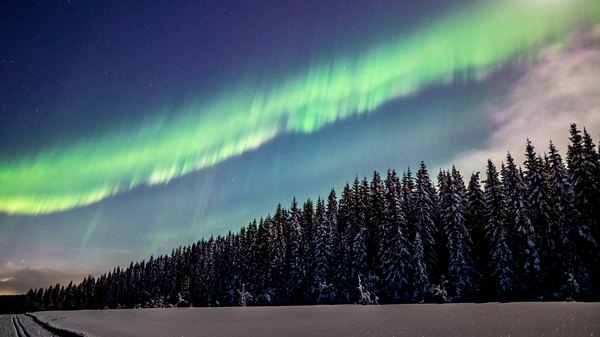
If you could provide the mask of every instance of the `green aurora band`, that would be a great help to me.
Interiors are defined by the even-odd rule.
[[[371,112],[385,103],[410,94],[429,85],[449,83],[457,76],[477,81],[507,62],[533,62],[545,45],[565,43],[577,28],[600,22],[600,0],[503,0],[484,3],[444,17],[423,27],[412,34],[386,43],[365,48],[360,56],[340,55],[316,62],[295,76],[272,78],[268,84],[249,81],[229,90],[223,90],[210,100],[191,102],[174,113],[177,117],[168,119],[166,112],[155,116],[166,116],[145,123],[132,130],[113,130],[93,139],[86,139],[74,144],[52,147],[38,153],[0,163],[0,210],[8,213],[35,214],[55,212],[89,204],[142,184],[157,184],[215,164],[258,147],[277,136],[286,133],[310,133],[336,121],[352,116]]]

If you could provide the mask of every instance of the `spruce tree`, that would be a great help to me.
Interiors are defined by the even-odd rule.
[[[473,263],[476,274],[476,283],[480,285],[479,292],[479,296],[485,296],[489,294],[490,288],[489,278],[486,276],[490,274],[489,255],[489,250],[485,235],[485,206],[483,196],[483,191],[480,184],[479,176],[479,172],[471,175],[467,189],[466,196],[466,207],[465,222],[471,233],[473,244]]]
[[[558,288],[560,276],[560,266],[558,262],[559,245],[558,234],[559,232],[557,227],[555,210],[551,207],[551,195],[548,182],[548,174],[542,158],[535,153],[533,145],[527,140],[524,166],[525,172],[526,191],[531,213],[531,220],[538,237],[538,250],[541,257],[541,278],[536,280],[537,290],[548,293]]]
[[[338,214],[338,222],[339,242],[340,246],[337,253],[341,255],[340,264],[338,275],[337,277],[340,300],[344,303],[351,303],[351,298],[350,293],[351,289],[350,284],[353,278],[352,273],[352,263],[353,259],[352,252],[352,246],[354,235],[353,205],[352,201],[354,197],[353,192],[349,185],[347,183],[343,190],[339,201]]]
[[[486,236],[490,249],[490,260],[492,267],[492,275],[495,280],[497,294],[502,298],[513,296],[516,288],[515,271],[512,246],[511,248],[509,229],[506,220],[506,207],[504,193],[496,168],[490,159],[488,161],[486,174],[487,176],[484,185],[484,197],[486,226],[485,228]]]
[[[597,211],[598,200],[594,202],[594,195],[598,193],[598,179],[600,179],[593,171],[593,158],[598,156],[598,154],[592,155],[591,137],[588,135],[584,145],[584,139],[580,131],[575,124],[571,124],[569,142],[567,153],[567,163],[570,180],[573,187],[574,195],[574,206],[580,214],[582,226],[589,228],[594,242],[598,245],[600,237],[600,230],[598,227],[598,220],[594,215]],[[587,255],[586,262],[589,268],[593,283],[596,287],[600,282],[600,268],[596,267],[600,261],[600,252],[596,249],[595,253]]]
[[[325,204],[322,198],[318,198],[316,205],[315,216],[315,231],[313,247],[314,247],[314,268],[312,284],[313,289],[311,292],[316,295],[316,303],[332,303],[334,299],[332,290],[333,287],[329,278],[331,274],[331,268],[330,263],[332,255],[330,222],[327,219]]]
[[[416,204],[414,200],[414,196],[415,184],[410,168],[408,168],[403,174],[401,182],[400,195],[401,206],[405,215],[408,225],[409,223],[408,233],[407,233],[410,238],[414,238],[415,232],[415,226],[416,222],[415,211]]]
[[[379,251],[380,253],[379,268],[381,272],[382,290],[383,300],[394,303],[408,301],[411,299],[410,288],[410,279],[412,260],[410,243],[407,236],[407,224],[405,215],[401,205],[400,183],[395,171],[388,171],[386,182],[385,181],[386,189],[385,201],[386,205],[385,222],[386,226],[382,227],[380,247]]]
[[[289,227],[290,231],[290,239],[289,243],[290,249],[289,266],[290,276],[289,274],[288,297],[291,303],[295,304],[302,303],[305,293],[305,285],[306,269],[304,257],[304,248],[303,229],[300,224],[301,213],[298,207],[295,198],[290,207]]]
[[[413,244],[413,256],[412,261],[414,270],[413,281],[413,289],[412,298],[413,302],[421,303],[427,300],[431,297],[431,285],[430,285],[428,269],[426,265],[426,261],[423,242],[419,231],[417,229]]]
[[[600,155],[596,152],[596,148],[592,138],[584,127],[583,134],[582,158],[583,166],[583,172],[585,188],[581,184],[579,200],[583,212],[588,215],[589,221],[589,225],[597,241],[600,239]]]
[[[332,296],[334,303],[340,303],[339,294],[340,274],[342,269],[343,255],[342,238],[338,223],[338,204],[336,192],[333,188],[328,195],[326,210],[326,217],[327,227],[330,232],[329,236],[330,242],[329,244],[331,251],[329,263],[330,266],[327,278],[331,283],[330,284]]]
[[[445,186],[443,190],[440,184],[440,200],[444,200],[443,207],[441,214],[444,227],[448,240],[449,262],[448,270],[451,282],[453,286],[453,296],[455,300],[463,300],[472,296],[476,289],[474,277],[475,273],[472,260],[472,246],[471,233],[467,227],[465,218],[466,208],[466,190],[462,177],[453,165],[451,173],[445,173]]]
[[[561,287],[561,291],[564,297],[571,298],[577,298],[581,297],[583,291],[590,287],[590,278],[587,265],[585,261],[589,256],[593,256],[596,251],[597,247],[591,235],[590,230],[585,223],[581,221],[581,215],[574,205],[575,199],[574,190],[569,178],[567,170],[558,151],[552,142],[549,143],[549,152],[550,170],[549,181],[553,195],[554,208],[558,214],[558,226],[561,236],[561,248],[560,259],[566,264],[565,268],[565,272],[562,276]]]
[[[435,189],[432,184],[425,163],[421,162],[415,183],[415,190],[413,195],[414,209],[414,227],[419,234],[423,245],[424,255],[427,270],[430,276],[437,271],[436,241],[437,229],[436,225],[437,211],[436,206],[437,202]]]
[[[505,193],[507,208],[507,219],[508,225],[514,235],[514,254],[518,267],[517,272],[520,279],[527,285],[532,285],[539,281],[541,270],[541,266],[540,255],[538,251],[539,238],[533,225],[530,214],[529,202],[526,196],[526,187],[520,172],[516,165],[512,156],[508,152],[506,160],[506,165],[502,169],[502,180]]]
[[[367,241],[367,223],[366,218],[367,214],[368,192],[368,184],[366,187],[358,181],[358,177],[356,177],[353,184],[352,216],[351,225],[354,229],[351,244],[352,253],[351,270],[351,278],[353,285],[360,275],[364,280],[368,278],[369,268],[368,270]],[[371,287],[367,280],[367,287]]]
[[[279,204],[272,219],[270,242],[271,258],[270,262],[271,276],[271,285],[274,289],[274,293],[278,301],[285,302],[287,293],[285,289],[287,282],[286,278],[287,274],[287,251],[286,234],[287,226],[289,222],[287,211]],[[236,285],[234,292],[237,298],[238,289],[241,288],[241,283],[247,282],[243,280]]]
[[[380,267],[383,256],[388,247],[382,244],[386,235],[389,235],[390,225],[386,216],[387,211],[386,202],[386,191],[385,186],[378,172],[374,171],[370,187],[369,220],[369,233],[367,243],[367,250],[369,258],[369,266],[372,271],[376,271],[380,278],[380,286],[382,286],[381,281],[381,276],[383,271]]]

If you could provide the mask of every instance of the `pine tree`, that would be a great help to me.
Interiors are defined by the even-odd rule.
[[[258,251],[257,258],[258,264],[257,295],[257,300],[259,304],[263,298],[268,299],[269,304],[272,300],[271,297],[266,295],[271,292],[272,266],[271,262],[272,260],[272,244],[271,239],[273,236],[272,222],[260,218],[258,229]],[[212,267],[212,260],[211,265]]]
[[[383,241],[390,232],[390,224],[386,216],[387,211],[386,202],[386,191],[385,186],[378,172],[374,171],[370,189],[369,218],[367,247],[367,251],[369,258],[369,269],[376,272],[380,280],[379,288],[382,286],[381,281],[382,270],[380,267],[385,250],[389,248],[382,244]],[[379,293],[381,291],[375,291]]]
[[[514,235],[514,253],[518,269],[518,276],[528,285],[532,285],[539,280],[541,269],[540,255],[538,251],[539,239],[532,222],[530,215],[529,203],[526,197],[526,189],[525,184],[512,156],[509,152],[507,155],[506,164],[502,169],[503,186],[505,193],[507,208],[507,222],[509,227]]]
[[[285,232],[289,223],[288,214],[286,210],[279,204],[273,217],[272,232],[271,238],[272,244],[272,257],[270,266],[271,270],[272,287],[275,289],[274,292],[280,302],[285,304],[287,292],[285,289],[287,282],[287,255],[286,257],[287,249],[286,236]]]
[[[427,270],[431,278],[431,273],[437,272],[436,240],[437,230],[436,223],[437,213],[436,206],[437,202],[435,189],[432,184],[425,163],[421,162],[419,170],[417,174],[415,185],[415,190],[413,196],[415,222],[414,225],[416,230],[419,234],[422,241],[424,252],[424,256]]]
[[[509,230],[506,221],[506,209],[504,193],[496,168],[491,160],[488,160],[487,169],[487,177],[484,186],[484,195],[486,226],[485,228],[487,240],[490,248],[490,261],[493,269],[492,274],[496,282],[496,291],[499,296],[504,298],[512,296],[516,288],[515,271],[512,248],[510,244]]]
[[[407,301],[411,299],[409,274],[413,271],[411,269],[412,263],[411,248],[407,236],[407,224],[405,215],[401,206],[400,183],[395,171],[388,171],[387,177],[385,183],[386,187],[385,202],[386,203],[385,222],[386,226],[381,227],[381,240],[379,243],[379,269],[381,272],[382,288],[382,294],[387,301],[396,303],[402,301]]]
[[[470,178],[466,194],[467,201],[466,209],[465,222],[471,233],[473,244],[473,264],[476,271],[476,283],[480,285],[479,292],[479,296],[485,296],[489,295],[490,289],[490,283],[487,275],[492,274],[489,270],[489,249],[485,235],[485,206],[483,196],[483,191],[480,184],[479,177],[479,172],[475,172]]]
[[[315,251],[314,242],[316,222],[315,221],[315,212],[314,205],[311,199],[307,199],[303,205],[300,221],[300,224],[302,228],[303,248],[303,257],[305,271],[304,271],[307,276],[304,287],[308,291],[310,281],[312,280],[312,276],[314,272],[315,262],[315,257],[314,255]]]
[[[586,186],[585,190],[582,190],[580,196],[581,201],[580,203],[584,213],[588,215],[589,223],[588,225],[595,241],[600,240],[600,156],[597,151],[593,141],[590,135],[584,127],[583,134],[583,158]],[[600,250],[596,249],[595,260],[590,263],[600,263]],[[596,282],[600,282],[600,271],[595,267],[594,277]]]
[[[288,296],[292,304],[293,303],[302,303],[304,295],[305,295],[306,269],[304,258],[304,246],[303,229],[300,224],[301,213],[294,198],[290,207],[289,229],[290,227],[290,239],[289,244],[290,248],[289,267],[290,273],[289,277]]]
[[[554,208],[558,214],[558,227],[561,232],[561,260],[566,264],[561,287],[564,297],[579,298],[584,290],[590,286],[590,278],[585,259],[589,256],[593,256],[597,249],[597,246],[586,223],[581,221],[581,215],[575,207],[575,194],[566,168],[559,153],[551,141],[549,147],[549,152],[550,170],[549,181],[553,195]]]
[[[367,250],[367,223],[366,218],[367,214],[368,194],[368,184],[365,186],[359,182],[358,177],[356,177],[353,184],[352,216],[351,224],[354,228],[351,244],[352,253],[351,270],[351,280],[356,280],[360,276],[364,278],[369,275]],[[367,280],[366,282],[368,287],[371,287]]]
[[[599,227],[600,223],[600,156],[596,150],[595,145],[590,135],[584,127],[583,134],[583,144],[582,148],[583,160],[583,168],[586,184],[585,189],[580,192],[581,203],[584,210],[589,214],[590,226],[598,236],[600,229]]]
[[[354,223],[352,214],[353,212],[352,201],[354,197],[353,192],[349,185],[347,183],[342,192],[339,203],[338,212],[338,223],[339,243],[338,254],[340,254],[340,265],[337,278],[340,300],[344,303],[351,303],[350,288],[350,284],[352,279],[352,263],[353,259],[352,254],[352,244],[354,236]]]
[[[415,302],[420,303],[428,300],[431,296],[431,287],[429,279],[429,274],[427,270],[426,262],[425,258],[424,245],[418,230],[415,235],[413,246],[413,266],[414,270],[413,281],[413,289],[412,300]]]
[[[400,195],[401,206],[406,218],[406,220],[409,225],[407,236],[414,238],[416,228],[415,227],[416,222],[415,209],[416,204],[414,200],[414,196],[415,184],[410,168],[408,168],[403,174],[401,182]]]
[[[524,167],[525,165],[525,179],[527,192],[527,197],[530,207],[532,224],[538,236],[539,243],[538,247],[541,258],[541,279],[538,279],[537,288],[542,291],[550,292],[558,288],[560,272],[558,260],[559,244],[555,212],[551,207],[551,197],[545,165],[541,157],[537,156],[533,146],[529,140],[527,140]]]
[[[454,290],[453,292],[455,300],[463,300],[470,297],[475,291],[476,287],[474,278],[475,272],[473,268],[472,255],[472,245],[471,234],[466,225],[465,215],[466,211],[466,190],[462,177],[456,168],[452,167],[451,173],[443,173],[442,179],[444,183],[440,183],[440,201],[443,200],[441,213],[445,231],[448,239],[449,262],[449,266],[448,270]]]
[[[314,263],[313,281],[312,286],[313,288],[312,293],[316,294],[316,303],[333,303],[334,299],[333,286],[329,277],[331,274],[331,268],[330,264],[332,256],[331,233],[330,223],[327,218],[327,213],[323,199],[318,198],[316,206],[315,217],[314,253],[315,258]]]
[[[599,175],[593,171],[593,159],[598,157],[598,153],[592,154],[591,137],[587,134],[585,141],[575,123],[570,125],[570,141],[567,152],[567,163],[570,180],[573,187],[574,195],[574,206],[581,216],[580,220],[584,228],[589,228],[594,242],[599,243],[600,235],[600,231],[597,218],[598,206],[599,201],[597,200]],[[596,252],[587,256],[585,263],[589,268],[593,283],[597,286],[600,282],[600,270],[596,267],[600,261],[600,253],[596,248]]]
[[[330,232],[329,236],[330,242],[331,255],[329,257],[329,264],[330,266],[327,278],[330,282],[332,300],[335,304],[340,302],[339,294],[340,274],[342,270],[343,252],[341,231],[339,231],[338,220],[338,205],[336,192],[333,188],[328,195],[326,210],[326,217],[327,227]]]

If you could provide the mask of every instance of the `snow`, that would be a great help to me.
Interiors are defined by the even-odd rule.
[[[46,312],[35,313],[41,320],[48,321],[53,325],[75,331],[85,331],[87,336],[133,337],[138,336],[179,336],[183,337],[202,336],[267,336],[342,336],[346,337],[359,336],[539,336],[596,336],[600,334],[600,303],[559,302],[553,303],[535,303],[440,304],[420,304],[365,306],[355,305],[268,307],[186,308],[158,309],[146,309]]]
[[[21,314],[17,315],[0,315],[0,336],[5,337],[27,337],[31,336],[40,337],[54,337],[54,334],[35,322],[32,318],[26,315]]]

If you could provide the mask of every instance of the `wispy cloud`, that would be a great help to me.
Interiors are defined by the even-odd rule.
[[[490,119],[496,125],[495,131],[478,149],[465,152],[451,161],[467,175],[471,172],[482,171],[488,158],[498,163],[504,160],[509,150],[518,162],[522,162],[526,138],[532,141],[538,153],[547,152],[548,143],[551,139],[563,155],[568,145],[568,129],[570,123],[576,123],[581,127],[585,126],[591,132],[598,132],[600,128],[600,47],[598,36],[599,27],[594,27],[591,33],[580,39],[579,45],[559,52],[548,52],[541,61],[532,66],[521,79],[516,82],[511,92],[498,103],[488,105],[487,112]],[[598,136],[592,133],[596,140]]]
[[[47,287],[58,282],[64,285],[71,281],[78,282],[82,280],[85,275],[66,271],[61,271],[41,266],[26,267],[17,265],[11,260],[0,267],[0,295],[15,294],[21,294],[25,293],[32,288]]]

